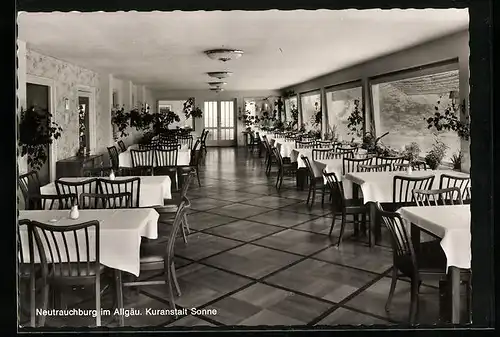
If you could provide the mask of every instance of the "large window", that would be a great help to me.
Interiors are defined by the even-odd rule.
[[[362,107],[363,103],[362,96],[362,86],[356,86],[349,88],[344,88],[335,89],[337,88],[327,89],[326,96],[326,101],[327,107],[329,128],[338,136],[339,140],[350,140],[353,138],[357,138],[356,135],[352,135],[347,127],[348,123],[348,118],[355,108],[355,102],[359,100],[359,107]]]
[[[309,93],[301,95],[302,120],[299,122],[304,125],[307,131],[312,130],[321,130],[321,124],[316,124],[315,119],[316,113],[321,110],[321,97],[319,92],[315,92],[313,93]]]
[[[420,145],[421,156],[425,156],[434,144],[436,136],[449,147],[446,153],[445,160],[449,161],[452,156],[460,151],[460,140],[456,132],[444,131],[438,132],[433,128],[429,129],[425,119],[433,115],[436,110],[443,112],[452,102],[458,96],[459,84],[458,70],[442,70],[431,73],[427,71],[426,75],[408,77],[376,83],[371,86],[373,99],[375,124],[377,136],[390,132],[381,140],[384,144],[397,149],[401,149],[405,145],[415,141]]]
[[[294,110],[298,109],[297,100],[297,96],[293,96],[293,97],[286,98],[284,102],[285,104],[285,118],[287,122],[293,121],[292,110]]]

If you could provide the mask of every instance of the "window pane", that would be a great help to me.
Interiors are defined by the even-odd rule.
[[[334,131],[339,138],[339,140],[350,140],[358,137],[349,134],[348,123],[348,118],[354,109],[356,100],[359,100],[359,107],[363,105],[362,98],[362,88],[360,87],[353,88],[328,92],[326,93],[326,97],[329,127]]]
[[[436,111],[436,106],[441,113],[452,103],[450,92],[458,93],[459,87],[458,69],[441,73],[382,83],[372,86],[372,92],[374,104],[375,122],[377,137],[387,132],[390,133],[381,140],[385,144],[399,150],[405,145],[416,141],[420,146],[421,151],[420,155],[424,157],[434,144],[436,134],[449,148],[446,152],[445,160],[449,161],[452,156],[460,150],[460,139],[455,132],[445,131],[438,132],[433,128],[428,130],[428,125],[425,119],[432,116]]]
[[[314,124],[314,120],[316,112],[321,109],[321,104],[320,93],[316,94],[304,96],[301,96],[301,104],[303,121],[300,121],[300,123],[305,125],[306,130],[318,129],[317,125]]]

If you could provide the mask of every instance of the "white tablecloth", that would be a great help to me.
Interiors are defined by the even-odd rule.
[[[134,144],[127,148],[127,151],[123,152],[119,154],[119,167],[130,168],[132,167],[132,161],[131,154],[130,150],[134,149],[138,149],[138,144]],[[179,149],[178,153],[177,164],[179,166],[185,166],[189,165],[191,156],[191,151],[188,146],[184,146]],[[152,165],[157,165],[154,161]]]
[[[402,176],[409,176],[405,171],[399,171],[397,172],[353,172],[345,175],[345,179],[357,184],[360,185],[365,203],[366,202],[375,202],[388,203],[393,201],[393,179],[395,175]],[[469,174],[450,170],[424,170],[420,171],[413,171],[410,176],[413,177],[420,177],[433,175],[435,176],[432,189],[438,189],[439,187],[440,175],[446,174],[458,177],[469,177]]]
[[[471,265],[471,239],[470,226],[471,218],[469,205],[448,205],[444,206],[408,207],[402,207],[399,211],[403,219],[420,227],[442,239],[440,243],[447,258],[447,267],[451,266],[466,269],[470,269]]]
[[[118,210],[80,210],[79,220],[69,220],[69,211],[65,210],[41,211],[20,211],[19,218],[33,220],[53,225],[66,225],[77,224],[93,220],[99,220],[100,238],[100,263],[108,267],[124,271],[139,276],[140,268],[140,251],[141,237],[156,239],[158,235],[157,231],[159,215],[154,209],[122,209]],[[29,257],[28,249],[27,230],[22,230],[21,239],[24,257]],[[76,247],[73,237],[67,236],[68,246],[73,248],[73,253],[76,257]],[[81,243],[83,241],[79,240],[81,259],[87,258]],[[95,251],[90,251],[90,260],[95,259]],[[39,262],[38,252],[35,252],[35,261]],[[76,258],[70,254],[70,260]],[[93,242],[93,237],[91,237],[89,242]],[[50,220],[59,220],[54,223]],[[94,234],[89,231],[90,237]]]
[[[140,187],[139,203],[140,207],[145,207],[159,205],[164,205],[163,199],[172,199],[171,192],[171,180],[169,176],[141,176],[140,179],[141,180]],[[41,187],[41,194],[51,195],[57,194],[55,183],[53,182]],[[89,179],[84,177],[69,177],[67,178],[61,178],[61,180],[72,182],[77,182]],[[114,179],[118,181],[132,178],[134,177],[120,176]]]
[[[321,172],[324,170],[328,173],[335,173],[339,181],[343,182],[344,194],[347,199],[353,199],[353,193],[352,182],[348,180],[342,175],[343,169],[343,159],[325,159],[323,160],[317,160],[313,161],[314,164],[317,170]]]

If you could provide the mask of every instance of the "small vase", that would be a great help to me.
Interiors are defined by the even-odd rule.
[[[115,174],[113,170],[111,170],[109,177],[110,180],[115,180]]]
[[[77,205],[73,205],[71,208],[69,216],[71,220],[72,219],[75,220],[79,218],[79,212],[78,207]]]

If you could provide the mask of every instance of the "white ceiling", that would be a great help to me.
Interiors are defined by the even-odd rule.
[[[27,42],[29,47],[40,52],[90,69],[114,74],[117,78],[125,78],[158,90],[166,89],[185,90],[208,88],[206,72],[226,70],[234,72],[233,76],[227,80],[226,90],[251,90],[278,89],[294,84],[423,42],[467,28],[469,19],[467,9],[429,9],[425,10],[353,10],[239,11],[153,12],[77,13],[20,13],[18,18],[19,38]],[[202,51],[222,47],[240,49],[246,53],[239,59],[225,63],[208,59]]]

